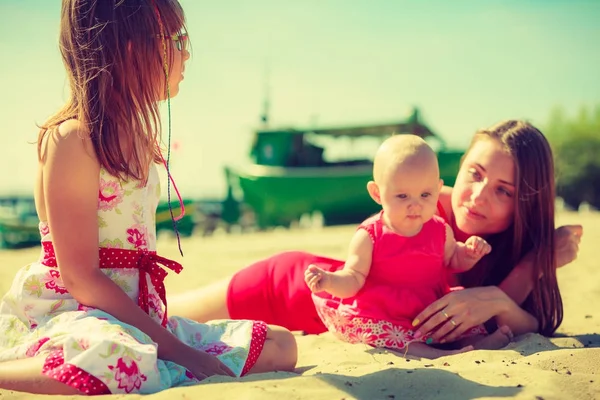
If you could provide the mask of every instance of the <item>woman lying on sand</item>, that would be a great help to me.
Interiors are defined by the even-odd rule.
[[[581,226],[564,226],[554,230],[555,185],[552,152],[546,139],[538,129],[526,122],[510,120],[476,132],[462,162],[454,188],[444,187],[440,194],[437,214],[450,225],[457,240],[463,242],[473,235],[481,236],[491,245],[492,251],[481,259],[471,270],[449,277],[449,285],[466,287],[447,294],[426,307],[413,321],[414,337],[429,336],[437,343],[453,341],[472,328],[484,323],[490,331],[505,325],[516,335],[526,333],[524,321],[534,318],[536,322],[533,330],[544,335],[552,335],[561,323],[563,315],[562,302],[556,279],[556,268],[575,260],[583,231]],[[230,278],[170,299],[169,306],[173,313],[202,322],[214,319],[253,319],[312,334],[324,333],[327,329],[319,317],[304,278],[307,267],[312,264],[329,271],[343,269],[344,261],[319,256],[303,252],[285,252],[257,262],[239,271]]]

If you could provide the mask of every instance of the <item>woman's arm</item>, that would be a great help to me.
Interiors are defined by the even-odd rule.
[[[538,321],[508,297],[503,291],[496,287],[490,286],[460,290],[447,294],[430,305],[418,315],[413,322],[413,326],[418,327],[415,337],[419,337],[428,334],[436,341],[450,342],[455,340],[463,333],[472,327],[481,325],[495,316],[498,326],[507,325],[517,335],[537,330]],[[434,331],[437,326],[441,327]]]
[[[532,291],[535,283],[533,276],[533,253],[529,253],[520,261],[499,286],[516,304],[522,304]],[[555,235],[555,247],[557,267],[561,267],[570,263],[576,259],[583,230],[582,225],[567,225],[556,228]],[[445,211],[448,218],[452,220],[453,216],[451,204],[452,187],[443,186],[439,197],[439,201]]]
[[[518,304],[502,289],[498,287],[491,286],[490,289],[498,292],[500,311],[496,313],[495,317],[496,325],[500,327],[505,325],[510,327],[514,335],[518,335],[531,332],[537,332],[539,329],[539,323],[535,317],[525,310]]]
[[[530,252],[519,262],[504,280],[500,283],[499,287],[511,299],[519,305],[523,303],[532,291],[535,283],[535,277],[533,276],[534,266],[534,259],[533,252]],[[557,268],[568,264],[576,259],[583,230],[582,225],[567,225],[556,228],[555,235],[555,248],[557,264]]]
[[[523,303],[532,291],[534,286],[533,271],[534,264],[533,259],[533,253],[530,252],[520,261],[508,275],[498,286],[512,301],[519,305]]]
[[[432,304],[417,316],[414,322],[415,326],[420,325],[418,329],[419,334],[427,333],[439,325],[443,324],[437,331],[432,333],[433,340],[442,340],[451,341],[470,328],[484,323],[493,318],[498,326],[508,325],[515,335],[538,331],[538,321],[530,314],[519,306],[524,302],[531,292],[535,283],[533,275],[534,266],[533,253],[528,253],[497,287],[493,286],[466,289],[448,294]],[[557,228],[555,236],[558,267],[565,265],[574,260],[577,255],[579,242],[583,231],[581,225],[570,225]]]

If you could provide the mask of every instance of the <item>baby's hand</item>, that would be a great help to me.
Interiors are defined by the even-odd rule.
[[[470,236],[465,243],[465,249],[467,256],[475,259],[479,259],[491,252],[492,248],[483,238],[476,236]]]
[[[311,264],[308,267],[305,272],[305,281],[307,285],[313,293],[324,291],[328,287],[330,279],[329,273],[316,266]]]

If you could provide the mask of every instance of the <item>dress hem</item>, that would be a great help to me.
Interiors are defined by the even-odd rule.
[[[253,321],[252,332],[252,337],[250,343],[248,355],[246,362],[241,372],[240,376],[246,375],[252,368],[255,364],[263,350],[267,335],[267,331],[268,329],[267,324],[261,321]]]
[[[64,355],[63,350],[55,350],[47,356],[42,369],[42,374],[46,376],[78,390],[83,394],[90,395],[98,395],[111,394],[110,389],[98,378],[84,370],[74,365],[64,362]]]

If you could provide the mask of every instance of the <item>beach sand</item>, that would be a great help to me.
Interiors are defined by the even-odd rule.
[[[600,213],[563,213],[557,216],[557,224],[582,223],[585,231],[577,261],[558,271],[559,283],[563,297],[565,318],[555,337],[549,339],[535,334],[524,335],[500,351],[477,351],[431,360],[406,359],[392,352],[372,349],[364,345],[352,345],[338,341],[328,333],[317,336],[298,336],[299,358],[296,373],[272,373],[252,375],[239,379],[224,377],[211,377],[195,387],[170,389],[147,397],[155,400],[180,399],[336,399],[498,399],[506,398],[527,399],[600,399],[600,262],[596,247],[600,242]],[[277,230],[273,232],[231,235],[218,235],[208,238],[193,237],[182,241],[185,257],[180,259],[174,238],[161,238],[158,251],[165,256],[182,262],[185,269],[179,276],[171,273],[167,279],[167,290],[174,293],[192,289],[223,277],[256,260],[284,250],[305,250],[343,259],[354,226],[345,226],[311,230]],[[37,258],[39,248],[0,252],[0,294],[7,290],[17,269]],[[48,399],[56,396],[39,396],[0,390],[0,398],[30,399],[41,398]],[[108,399],[136,399],[140,395],[111,395]]]

